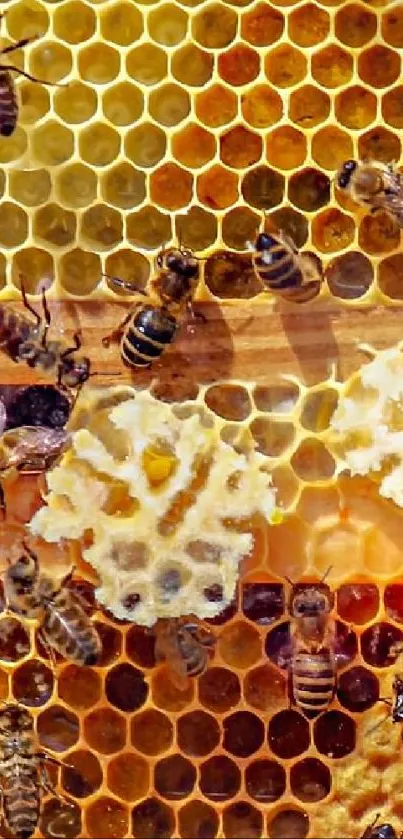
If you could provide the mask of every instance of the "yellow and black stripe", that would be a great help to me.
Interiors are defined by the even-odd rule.
[[[9,137],[15,131],[18,115],[18,106],[14,83],[10,71],[4,70],[0,72],[0,135]]]
[[[122,339],[121,348],[121,355],[124,362],[130,366],[145,367],[153,363],[163,352],[172,341],[177,329],[177,320],[161,307],[147,305],[138,310],[129,324]]]
[[[331,652],[327,648],[315,653],[304,651],[297,652],[293,660],[292,673],[292,687],[294,700],[297,706],[306,714],[312,716],[323,712],[332,701],[335,689],[335,666]]]

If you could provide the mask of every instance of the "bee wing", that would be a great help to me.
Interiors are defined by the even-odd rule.
[[[399,194],[388,196],[384,206],[390,213],[394,218],[400,228],[403,228],[403,186]]]

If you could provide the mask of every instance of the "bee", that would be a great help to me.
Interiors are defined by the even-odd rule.
[[[312,253],[300,253],[291,237],[280,231],[272,232],[264,231],[259,233],[252,249],[252,260],[256,275],[266,289],[290,302],[299,303],[308,302],[318,295],[323,281],[323,274],[320,260]]]
[[[398,838],[395,829],[388,823],[377,825],[381,814],[378,813],[373,821],[365,830],[360,839],[399,839],[403,839],[403,832],[399,834],[399,838]]]
[[[39,474],[52,467],[68,447],[70,440],[70,434],[65,430],[34,426],[24,426],[17,428],[11,429],[3,433],[0,438],[0,475],[2,479],[7,478],[12,480],[20,474]],[[0,480],[0,508],[5,518],[6,512],[6,505],[3,484]]]
[[[174,339],[179,325],[178,321],[186,310],[195,318],[205,319],[203,315],[194,313],[192,302],[199,279],[199,261],[190,250],[186,250],[180,247],[166,249],[160,252],[157,258],[158,271],[151,283],[150,295],[135,285],[119,278],[105,275],[113,284],[132,293],[138,293],[145,298],[145,302],[136,305],[113,332],[103,338],[103,345],[108,347],[112,340],[120,341],[121,358],[129,367],[148,367],[159,358],[167,347]]]
[[[372,213],[383,209],[394,218],[399,226],[403,228],[403,175],[394,170],[392,165],[374,161],[366,163],[354,160],[347,160],[341,166],[336,177],[336,183],[339,188],[348,192],[353,200],[359,204],[370,208]]]
[[[65,765],[39,749],[39,745],[34,729],[34,720],[28,710],[16,704],[7,704],[0,711],[0,780],[2,811],[7,826],[16,839],[29,839],[35,831],[39,820],[42,791],[58,795],[50,782],[45,762]]]
[[[155,655],[157,662],[165,660],[168,664],[171,680],[181,691],[187,688],[188,678],[198,676],[206,669],[209,659],[209,651],[214,645],[216,641],[214,634],[200,622],[186,617],[181,618],[159,619],[153,629],[155,637]]]
[[[47,648],[53,649],[66,658],[80,665],[96,665],[100,658],[102,650],[101,640],[85,610],[81,596],[67,587],[74,573],[74,568],[57,584],[48,576],[40,572],[37,555],[24,543],[24,552],[15,563],[9,564],[4,575],[4,592],[9,609],[28,618],[36,618],[40,624],[40,635],[43,639]]]

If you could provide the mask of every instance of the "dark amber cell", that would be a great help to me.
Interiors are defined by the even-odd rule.
[[[269,220],[277,229],[282,231],[292,238],[295,244],[298,249],[302,248],[306,242],[308,237],[308,221],[305,215],[298,212],[292,207],[282,207],[269,213]]]
[[[79,720],[76,715],[70,712],[63,707],[58,705],[53,705],[41,713],[38,718],[37,725],[38,735],[41,743],[44,747],[56,752],[61,752],[74,746],[79,737]]]
[[[330,198],[330,180],[324,173],[312,168],[306,168],[303,171],[296,173],[291,177],[288,188],[288,192],[289,198],[296,206],[305,211],[312,212],[317,210],[329,202]]]
[[[181,712],[192,701],[194,692],[194,684],[190,679],[188,687],[184,690],[180,690],[174,685],[172,680],[167,675],[165,668],[161,668],[157,672],[153,674],[152,683],[152,693],[154,704],[164,710],[172,712]]]
[[[126,738],[126,726],[125,719],[119,714],[113,710],[108,708],[101,708],[90,713],[84,720],[84,732],[86,741],[89,747],[102,754],[112,754],[121,750],[125,744]]]
[[[268,740],[270,748],[275,755],[282,759],[289,759],[297,756],[303,753],[309,746],[310,740],[309,723],[301,714],[294,710],[290,709],[281,711],[273,716],[270,720],[268,730]]]
[[[139,9],[130,2],[119,2],[110,5],[100,12],[100,26],[103,39],[116,43],[121,46],[130,46],[140,37],[143,31],[143,18]]]
[[[254,391],[253,396],[255,404],[257,409],[264,412],[286,414],[292,412],[299,397],[299,389],[297,384],[292,382],[288,382],[283,384],[268,386],[257,386]]]
[[[399,584],[390,584],[385,588],[384,599],[385,608],[387,615],[397,622],[399,623],[403,623],[403,585]]]
[[[376,585],[368,583],[362,584],[354,584],[344,585],[339,588],[337,592],[337,612],[340,617],[348,623],[353,623],[359,625],[363,625],[369,622],[375,618],[379,609],[379,593]],[[390,614],[391,617],[395,619],[395,614]],[[385,593],[385,607],[386,605],[386,591]],[[403,619],[403,609],[402,611],[402,621]]]
[[[311,66],[312,76],[318,83],[327,88],[334,88],[348,84],[353,74],[353,57],[338,46],[334,45],[330,45],[312,55]]]
[[[242,586],[242,609],[246,617],[250,620],[263,625],[269,625],[280,617],[284,611],[284,588],[282,584],[274,583],[247,583]]]
[[[307,141],[304,134],[291,126],[284,125],[274,130],[266,137],[266,153],[268,162],[272,165],[280,169],[291,169],[302,165],[305,160],[307,153]]]
[[[130,214],[127,218],[127,227],[126,232],[130,243],[136,247],[154,249],[171,239],[172,233],[170,218],[167,214],[162,213],[152,206],[146,206],[137,212]],[[125,259],[127,270],[134,280],[134,276],[133,272],[138,271],[137,265],[130,263],[129,255],[132,251],[126,251],[127,259]],[[131,276],[127,275],[125,279],[129,280]],[[138,278],[134,281],[138,284]],[[120,271],[117,275],[122,276]]]
[[[35,214],[33,224],[34,233],[36,237],[43,240],[47,243],[60,247],[68,245],[75,239],[76,231],[76,219],[75,214],[53,203],[51,203],[39,209]]]
[[[330,291],[335,297],[339,297],[343,299],[354,299],[362,296],[367,292],[373,281],[373,268],[368,258],[362,254],[354,251],[352,251],[336,258],[329,264],[326,270],[326,277]]]
[[[399,139],[396,135],[382,127],[375,127],[367,132],[358,139],[358,155],[361,160],[368,160],[372,159],[387,163],[391,163],[400,159],[401,149],[401,144]]]
[[[205,265],[204,278],[207,286],[213,294],[220,298],[227,299],[243,299],[252,297],[262,291],[262,285],[253,268],[250,255],[235,254],[228,251],[216,251],[212,256],[207,258]]]
[[[64,254],[60,261],[60,281],[65,290],[72,294],[79,296],[83,296],[88,294],[95,289],[99,282],[102,268],[98,255],[77,248],[65,254]]]
[[[252,126],[260,129],[268,127],[275,124],[281,119],[283,112],[283,105],[282,100],[277,92],[267,85],[257,85],[244,93],[241,98],[241,109],[244,120]]]
[[[102,652],[100,661],[98,662],[98,666],[107,666],[113,663],[119,656],[121,652],[122,644],[121,633],[105,622],[100,623],[96,623],[95,626],[102,642]]]
[[[126,836],[128,828],[128,812],[126,807],[111,797],[104,796],[90,803],[87,808],[85,816],[87,829],[89,837],[94,837],[94,839],[98,839],[102,830],[102,839],[120,839]]]
[[[335,21],[335,34],[340,41],[350,47],[357,48],[363,46],[375,36],[377,28],[377,19],[375,14],[363,6],[356,3],[348,3],[341,9],[337,11]]]
[[[232,798],[239,790],[241,783],[241,772],[235,763],[227,757],[223,755],[218,755],[209,759],[200,766],[200,780],[199,784],[202,794],[212,800],[221,801]]]
[[[356,725],[354,720],[349,716],[337,710],[333,710],[324,713],[314,722],[313,731],[313,736],[315,745],[318,751],[330,758],[338,759],[344,757],[355,749],[356,739]]]
[[[403,48],[403,9],[399,6],[397,6],[390,11],[383,14],[381,22],[381,29],[383,38],[387,43],[396,48]]]
[[[205,400],[207,406],[219,416],[232,421],[242,421],[248,417],[252,408],[250,398],[247,390],[240,386],[236,385],[214,385],[206,391]]]
[[[245,776],[246,792],[253,798],[263,804],[271,803],[279,799],[285,791],[286,787],[286,773],[284,768],[277,761],[264,759],[250,764],[246,767]]]
[[[214,839],[218,830],[219,821],[218,816],[214,809],[205,803],[199,800],[193,800],[184,805],[178,814],[179,832],[182,839],[187,839],[191,836],[195,839]]]
[[[257,162],[261,158],[263,145],[260,137],[239,124],[220,137],[220,157],[223,163],[228,166],[234,168],[246,168]]]
[[[175,819],[172,809],[157,798],[153,797],[145,800],[136,806],[132,812],[132,831],[136,839],[168,839],[172,836],[175,825]]]
[[[79,0],[69,0],[71,1],[58,8],[55,11],[53,19],[54,32],[57,37],[71,44],[78,44],[87,40],[94,34],[96,26],[96,18],[94,10]]]
[[[258,3],[252,10],[242,15],[241,20],[241,34],[242,38],[250,43],[254,46],[262,47],[272,44],[279,40],[284,30],[284,18],[283,14],[265,3]]]
[[[265,732],[263,723],[256,715],[247,711],[238,711],[225,719],[223,723],[223,747],[231,754],[243,758],[250,756],[260,748],[264,740]]]
[[[329,768],[319,760],[315,758],[307,758],[291,766],[290,774],[290,782],[292,794],[301,801],[307,803],[312,803],[317,802],[324,798],[329,794],[331,787],[331,776]]]
[[[257,448],[261,453],[271,457],[277,457],[284,453],[293,442],[295,435],[295,429],[293,423],[279,422],[263,417],[257,417],[250,425],[250,430],[257,445]]]
[[[382,99],[382,115],[384,120],[393,127],[401,129],[403,126],[403,86],[397,86],[392,90],[385,94]]]
[[[123,237],[123,224],[121,214],[104,204],[98,204],[85,211],[81,219],[81,237],[87,241],[89,246],[99,250],[111,249],[120,243]],[[116,196],[116,183],[110,190],[110,180],[109,183],[104,185],[106,199],[120,206],[122,202]],[[137,196],[135,196],[133,189],[132,198],[128,203],[131,206],[136,203]],[[111,178],[115,175],[109,172],[107,178]],[[137,173],[142,179],[144,177],[143,173]],[[125,197],[123,204],[126,204],[127,198]],[[125,185],[127,185],[127,179],[125,179]]]
[[[187,796],[192,792],[196,781],[196,769],[192,763],[181,755],[174,754],[159,761],[154,768],[154,786],[157,793],[169,800],[177,800]]]
[[[146,168],[154,166],[164,157],[166,150],[166,137],[162,129],[151,123],[146,122],[127,133],[125,140],[125,151],[127,156],[137,165]]]
[[[127,712],[136,710],[142,706],[147,699],[148,691],[148,687],[146,683],[142,672],[128,663],[124,663],[116,666],[108,672],[106,677],[105,688],[107,698],[110,703],[121,710]]]
[[[14,618],[7,617],[0,620],[0,636],[1,640],[0,657],[2,661],[17,661],[26,656],[30,650],[30,645],[29,634],[19,621]]]
[[[258,229],[260,225],[260,218],[248,208],[244,207],[237,207],[227,213],[222,221],[222,236],[225,243],[228,247],[240,250],[244,250],[247,242],[254,241]]]
[[[172,743],[173,737],[173,725],[169,718],[160,712],[154,709],[149,709],[135,715],[131,722],[131,742],[135,749],[147,755],[156,755],[169,749]]]
[[[329,14],[314,3],[307,3],[291,12],[288,22],[288,31],[290,39],[299,46],[305,48],[315,46],[325,40],[329,32],[330,24]]]
[[[220,740],[220,729],[218,724],[214,717],[201,710],[196,710],[179,718],[177,722],[177,739],[178,745],[182,752],[188,755],[198,757],[204,757],[216,747]]]
[[[216,141],[214,135],[195,123],[191,123],[172,137],[172,153],[175,159],[180,163],[189,168],[199,168],[214,157],[216,149]]]
[[[229,626],[225,627],[220,634],[218,642],[220,653],[227,664],[235,668],[246,669],[255,664],[261,655],[261,638],[258,631],[248,624],[242,621],[237,621]]]
[[[379,698],[379,683],[376,675],[364,667],[358,666],[350,669],[339,676],[337,696],[342,706],[353,712],[362,712],[369,709]]]
[[[238,704],[241,694],[239,679],[234,673],[222,667],[211,667],[201,676],[198,683],[199,697],[200,703],[214,713],[223,713],[229,710]]]
[[[50,699],[53,689],[53,676],[49,668],[39,661],[31,660],[21,665],[12,674],[12,690],[16,701],[31,707],[37,707],[43,705]]]
[[[207,83],[213,74],[213,69],[214,61],[213,56],[195,45],[190,43],[176,50],[173,54],[171,64],[171,70],[172,74],[177,80],[185,85],[201,87]]]
[[[238,801],[223,810],[223,826],[224,836],[230,839],[241,836],[250,839],[258,839],[261,835],[263,823],[262,813],[249,803],[242,801]]]
[[[263,166],[259,166],[251,170],[243,177],[242,186],[242,194],[246,202],[262,210],[271,209],[280,204],[283,199],[285,181],[284,176],[269,167]]]
[[[218,3],[214,2],[206,6],[192,18],[192,34],[194,39],[202,46],[208,49],[224,49],[234,40],[237,30],[237,14],[227,6],[222,3]]]
[[[85,710],[97,703],[101,696],[102,688],[102,684],[99,674],[92,670],[72,664],[63,669],[58,678],[58,691],[59,697],[65,701],[67,705],[78,710]]]
[[[199,176],[197,180],[197,194],[200,201],[213,209],[225,209],[235,203],[238,199],[239,194],[238,187],[238,175],[217,164],[210,169]]]
[[[269,839],[305,839],[309,831],[309,818],[307,814],[299,810],[291,809],[284,809],[279,812],[269,821],[268,828],[268,833]]]
[[[289,102],[289,116],[292,121],[303,128],[311,128],[324,121],[328,118],[330,111],[330,98],[328,94],[313,85],[306,84],[292,93]]]
[[[301,83],[305,77],[307,72],[307,59],[303,53],[291,46],[284,44],[274,49],[266,56],[265,63],[265,72],[268,79],[276,88],[289,88]]]
[[[365,662],[374,667],[384,667],[389,666],[396,660],[397,652],[394,648],[397,644],[402,644],[403,638],[403,632],[387,622],[381,622],[372,625],[361,634],[361,652]]]
[[[300,444],[291,459],[291,465],[298,477],[306,481],[327,480],[334,474],[335,466],[335,462],[332,456],[322,442],[314,438],[306,438]]]
[[[337,168],[341,160],[351,159],[353,155],[353,143],[352,138],[345,132],[335,126],[327,126],[319,131],[312,137],[312,156],[317,164],[322,168],[332,170]]]
[[[381,291],[390,298],[399,300],[403,299],[403,285],[401,280],[403,268],[403,254],[394,254],[381,261],[378,267],[378,285]]]
[[[134,625],[130,629],[126,637],[126,651],[129,658],[136,664],[143,668],[151,668],[155,666],[155,659],[154,650],[155,642],[153,634],[148,630],[142,627]]]
[[[376,45],[361,53],[358,58],[358,71],[360,76],[363,81],[372,87],[377,88],[381,88],[389,86],[395,82],[398,78],[400,73],[401,61],[399,54],[393,50],[380,45]]]
[[[192,197],[193,183],[193,178],[191,174],[174,163],[168,162],[152,173],[150,179],[150,196],[152,201],[156,204],[168,210],[176,210],[187,205],[190,201]]]
[[[44,803],[40,819],[39,825],[41,832],[46,839],[52,839],[56,836],[61,836],[65,839],[70,839],[82,835],[81,820],[81,812],[79,806],[74,802],[51,798]]]
[[[148,86],[153,86],[163,79],[167,77],[167,55],[162,49],[150,43],[145,43],[140,46],[136,47],[127,55],[126,64],[126,68],[128,73],[132,78],[141,83]]]
[[[369,214],[363,218],[360,224],[358,238],[360,247],[369,254],[384,254],[399,247],[400,239],[400,229],[391,215],[384,211],[380,211],[373,215]]]
[[[287,690],[286,680],[284,676],[280,671],[269,664],[265,664],[255,668],[246,674],[243,688],[245,701],[251,706],[261,711],[277,710],[279,705],[283,704],[286,698]]]
[[[331,418],[338,404],[338,392],[332,388],[323,388],[323,389],[308,393],[303,402],[300,421],[303,427],[308,430],[319,433],[328,428]]]
[[[358,85],[354,85],[338,94],[335,101],[335,114],[340,124],[350,129],[357,130],[365,128],[376,119],[377,107],[377,98],[373,93]]]
[[[239,44],[226,51],[219,55],[218,60],[218,72],[222,79],[232,86],[241,86],[252,82],[258,76],[260,68],[260,59],[259,55],[256,51],[244,44]]]
[[[196,94],[195,101],[196,114],[201,122],[210,127],[216,128],[231,122],[235,117],[237,113],[237,97],[232,91],[220,84],[215,84],[203,91]]]
[[[119,798],[132,803],[140,799],[145,797],[149,790],[150,778],[150,771],[148,763],[142,758],[130,753],[124,753],[113,759],[108,765],[107,774],[107,784],[110,791]]]
[[[178,85],[171,83],[167,83],[150,92],[148,106],[150,115],[159,123],[165,126],[170,127],[178,124],[184,120],[188,115],[190,111],[190,98],[188,92]],[[151,129],[157,131],[156,126],[149,124],[147,134],[151,134]],[[139,126],[133,133],[135,137],[142,130],[143,126]]]
[[[70,752],[68,756],[68,765],[62,767],[62,784],[65,791],[76,798],[83,798],[93,794],[101,786],[103,777],[102,772],[102,768],[97,757],[89,751],[80,749],[74,752]]]
[[[333,253],[348,247],[354,240],[356,227],[354,218],[342,212],[336,208],[331,208],[323,211],[314,218],[312,224],[312,238],[315,246],[324,253]]]

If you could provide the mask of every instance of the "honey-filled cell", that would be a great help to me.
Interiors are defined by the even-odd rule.
[[[290,13],[288,23],[288,32],[291,39],[294,43],[303,48],[316,46],[326,39],[330,28],[330,20],[328,12],[313,3],[305,3]]]
[[[215,49],[224,50],[234,40],[237,30],[237,15],[235,11],[229,7],[221,3],[211,3],[206,6],[193,17],[192,24],[192,34],[195,40],[203,47],[210,49]]]
[[[282,13],[265,3],[259,3],[249,11],[242,14],[241,21],[241,34],[243,38],[251,44],[258,47],[267,46],[274,43],[280,39],[284,30],[284,17]]]

